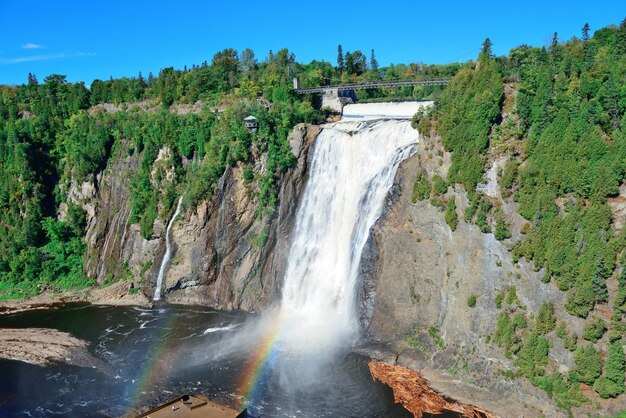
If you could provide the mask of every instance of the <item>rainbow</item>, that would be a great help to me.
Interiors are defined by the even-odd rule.
[[[164,324],[160,326],[160,334],[157,338],[158,343],[154,343],[149,350],[146,357],[146,361],[142,366],[139,372],[139,376],[132,380],[132,386],[127,387],[128,404],[129,410],[138,405],[142,394],[148,387],[154,384],[164,377],[166,377],[168,373],[167,367],[176,356],[171,347],[171,341],[165,334],[174,324],[177,315],[165,314],[168,315]]]
[[[284,322],[281,313],[276,316],[270,316],[274,319],[248,359],[236,386],[239,399],[239,406],[243,408],[261,400],[263,396],[262,390],[278,357],[280,350],[280,337]],[[129,410],[141,404],[140,400],[142,394],[161,379],[167,376],[173,360],[177,357],[175,350],[171,346],[170,339],[165,335],[168,329],[173,325],[176,315],[168,315],[167,319],[161,327],[161,334],[157,339],[158,343],[153,344],[146,356],[146,361],[141,368],[138,375],[127,388],[127,397]]]
[[[244,370],[237,386],[239,388],[241,397],[240,404],[242,408],[252,403],[256,400],[260,400],[262,395],[263,383],[269,378],[269,374],[278,356],[280,349],[279,338],[282,327],[282,321],[279,314],[271,329],[260,342],[255,350],[250,357]]]

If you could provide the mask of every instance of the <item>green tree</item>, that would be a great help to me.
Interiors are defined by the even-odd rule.
[[[585,23],[582,29],[582,39],[585,43],[586,42],[589,40],[589,35],[590,27],[589,23]]]
[[[455,198],[453,195],[446,207],[444,216],[447,224],[448,224],[452,231],[455,231],[458,224],[458,217],[456,211],[456,205]]]
[[[345,56],[345,69],[348,75],[352,75],[359,76],[365,73],[367,69],[367,63],[365,55],[361,51],[357,50],[353,52],[347,52]]]
[[[375,73],[378,73],[379,69],[378,66],[378,62],[376,58],[375,59],[375,54],[374,49],[371,50],[370,65],[371,71]]]
[[[593,347],[590,345],[583,347],[578,347],[574,353],[574,358],[575,364],[574,368],[570,371],[571,377],[575,380],[585,383],[589,385],[593,385],[596,379],[601,375],[602,369],[602,361],[599,355]]]
[[[536,321],[536,330],[538,334],[543,335],[555,330],[556,326],[556,316],[555,316],[553,304],[549,302],[544,302],[541,306],[538,313]]]
[[[599,317],[595,316],[589,320],[585,323],[584,330],[582,335],[584,339],[594,342],[598,341],[602,336],[606,330],[606,325],[604,321]]]
[[[337,50],[338,50],[337,61],[337,69],[340,74],[342,74],[345,70],[345,65],[344,58],[343,49],[341,44],[339,44]]]

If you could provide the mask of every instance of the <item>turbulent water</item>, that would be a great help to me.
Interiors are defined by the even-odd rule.
[[[62,307],[0,316],[0,327],[48,327],[67,332],[88,342],[91,354],[106,363],[106,369],[71,366],[63,364],[42,367],[16,361],[0,360],[0,417],[116,417],[137,406],[162,402],[184,393],[201,393],[226,404],[238,404],[241,375],[247,363],[249,352],[242,350],[212,362],[210,348],[229,339],[244,322],[254,320],[253,316],[232,312],[223,312],[195,306],[166,306],[155,309],[70,305]],[[253,406],[256,417],[349,417],[390,417],[407,416],[400,406],[394,405],[390,388],[371,380],[365,358],[352,354],[335,360],[333,373],[319,380],[320,386],[301,397],[293,397],[280,388],[277,382],[271,382],[266,397]]]
[[[399,164],[417,150],[418,134],[404,118],[415,113],[417,104],[413,103],[360,105],[350,106],[346,109],[347,116],[344,121],[326,126],[316,138],[308,181],[298,213],[285,277],[280,315],[287,321],[283,335],[286,345],[299,351],[310,350],[332,352],[336,348],[346,347],[356,338],[358,327],[354,296],[361,255],[371,228],[380,216],[384,201],[392,184]],[[376,119],[383,114],[392,114],[386,119]]]
[[[155,301],[159,301],[161,297],[162,284],[165,272],[169,264],[171,256],[171,242],[170,233],[173,223],[180,212],[181,208],[182,200],[182,195],[178,201],[175,212],[169,222],[166,229],[166,249],[159,269],[155,291],[153,299]]]

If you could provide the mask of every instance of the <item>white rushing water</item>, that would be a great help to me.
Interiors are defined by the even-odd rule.
[[[154,297],[153,298],[154,301],[159,301],[161,297],[161,289],[164,276],[167,267],[171,256],[171,245],[170,232],[174,221],[180,212],[182,201],[182,195],[178,201],[175,212],[169,222],[167,226],[166,233],[166,249],[159,269]]]
[[[372,227],[378,219],[400,163],[417,151],[418,132],[410,126],[410,119],[421,106],[430,106],[430,102],[405,102],[345,106],[343,121],[326,125],[315,140],[308,181],[297,215],[284,283],[280,314],[285,323],[281,338],[284,347],[293,352],[331,353],[335,349],[348,347],[358,335],[358,322],[355,302],[356,284],[362,252]]]

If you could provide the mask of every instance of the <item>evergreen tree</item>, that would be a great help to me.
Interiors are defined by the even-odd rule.
[[[536,329],[538,334],[543,335],[554,330],[556,326],[556,318],[553,305],[548,302],[544,302],[541,306],[539,310],[536,322]]]
[[[479,60],[482,61],[489,59],[493,57],[492,50],[492,43],[490,39],[491,38],[486,38],[482,45],[481,52],[479,56]]]
[[[617,37],[616,49],[619,54],[625,54],[626,52],[626,18],[624,18],[621,23],[618,30]]]
[[[551,50],[554,50],[558,45],[559,44],[558,39],[558,33],[556,32],[554,32],[551,43]]]
[[[338,50],[337,61],[337,69],[339,73],[343,73],[345,69],[344,55],[343,52],[342,46],[343,45],[339,44],[337,50]]]
[[[455,197],[453,196],[448,203],[446,208],[444,217],[451,230],[455,231],[458,224],[458,219],[456,211],[456,206]]]
[[[625,365],[625,359],[622,341],[614,341],[609,347],[605,367],[605,372],[606,378],[617,384],[621,389],[620,393],[623,393],[625,389],[624,387]]]
[[[585,23],[585,24],[582,29],[582,40],[585,42],[589,40],[589,35],[590,27],[588,23]]]
[[[31,86],[37,87],[39,83],[35,75],[29,72],[28,75],[28,85]]]
[[[370,66],[372,71],[377,73],[379,68],[378,67],[378,63],[375,57],[375,52],[373,48],[371,51]]]
[[[608,290],[606,285],[606,281],[604,275],[604,264],[602,258],[598,257],[597,261],[596,259],[595,272],[593,278],[593,290],[595,298],[595,302],[602,303],[606,302],[608,299]]]
[[[585,347],[578,347],[574,354],[575,367],[570,372],[572,378],[581,382],[592,385],[601,374],[602,368],[602,361],[595,349],[591,346],[587,346]]]
[[[607,356],[605,366],[605,374],[597,380],[594,385],[594,388],[602,398],[612,398],[624,393],[625,388],[624,381],[625,362],[622,344],[619,340],[610,345]]]

